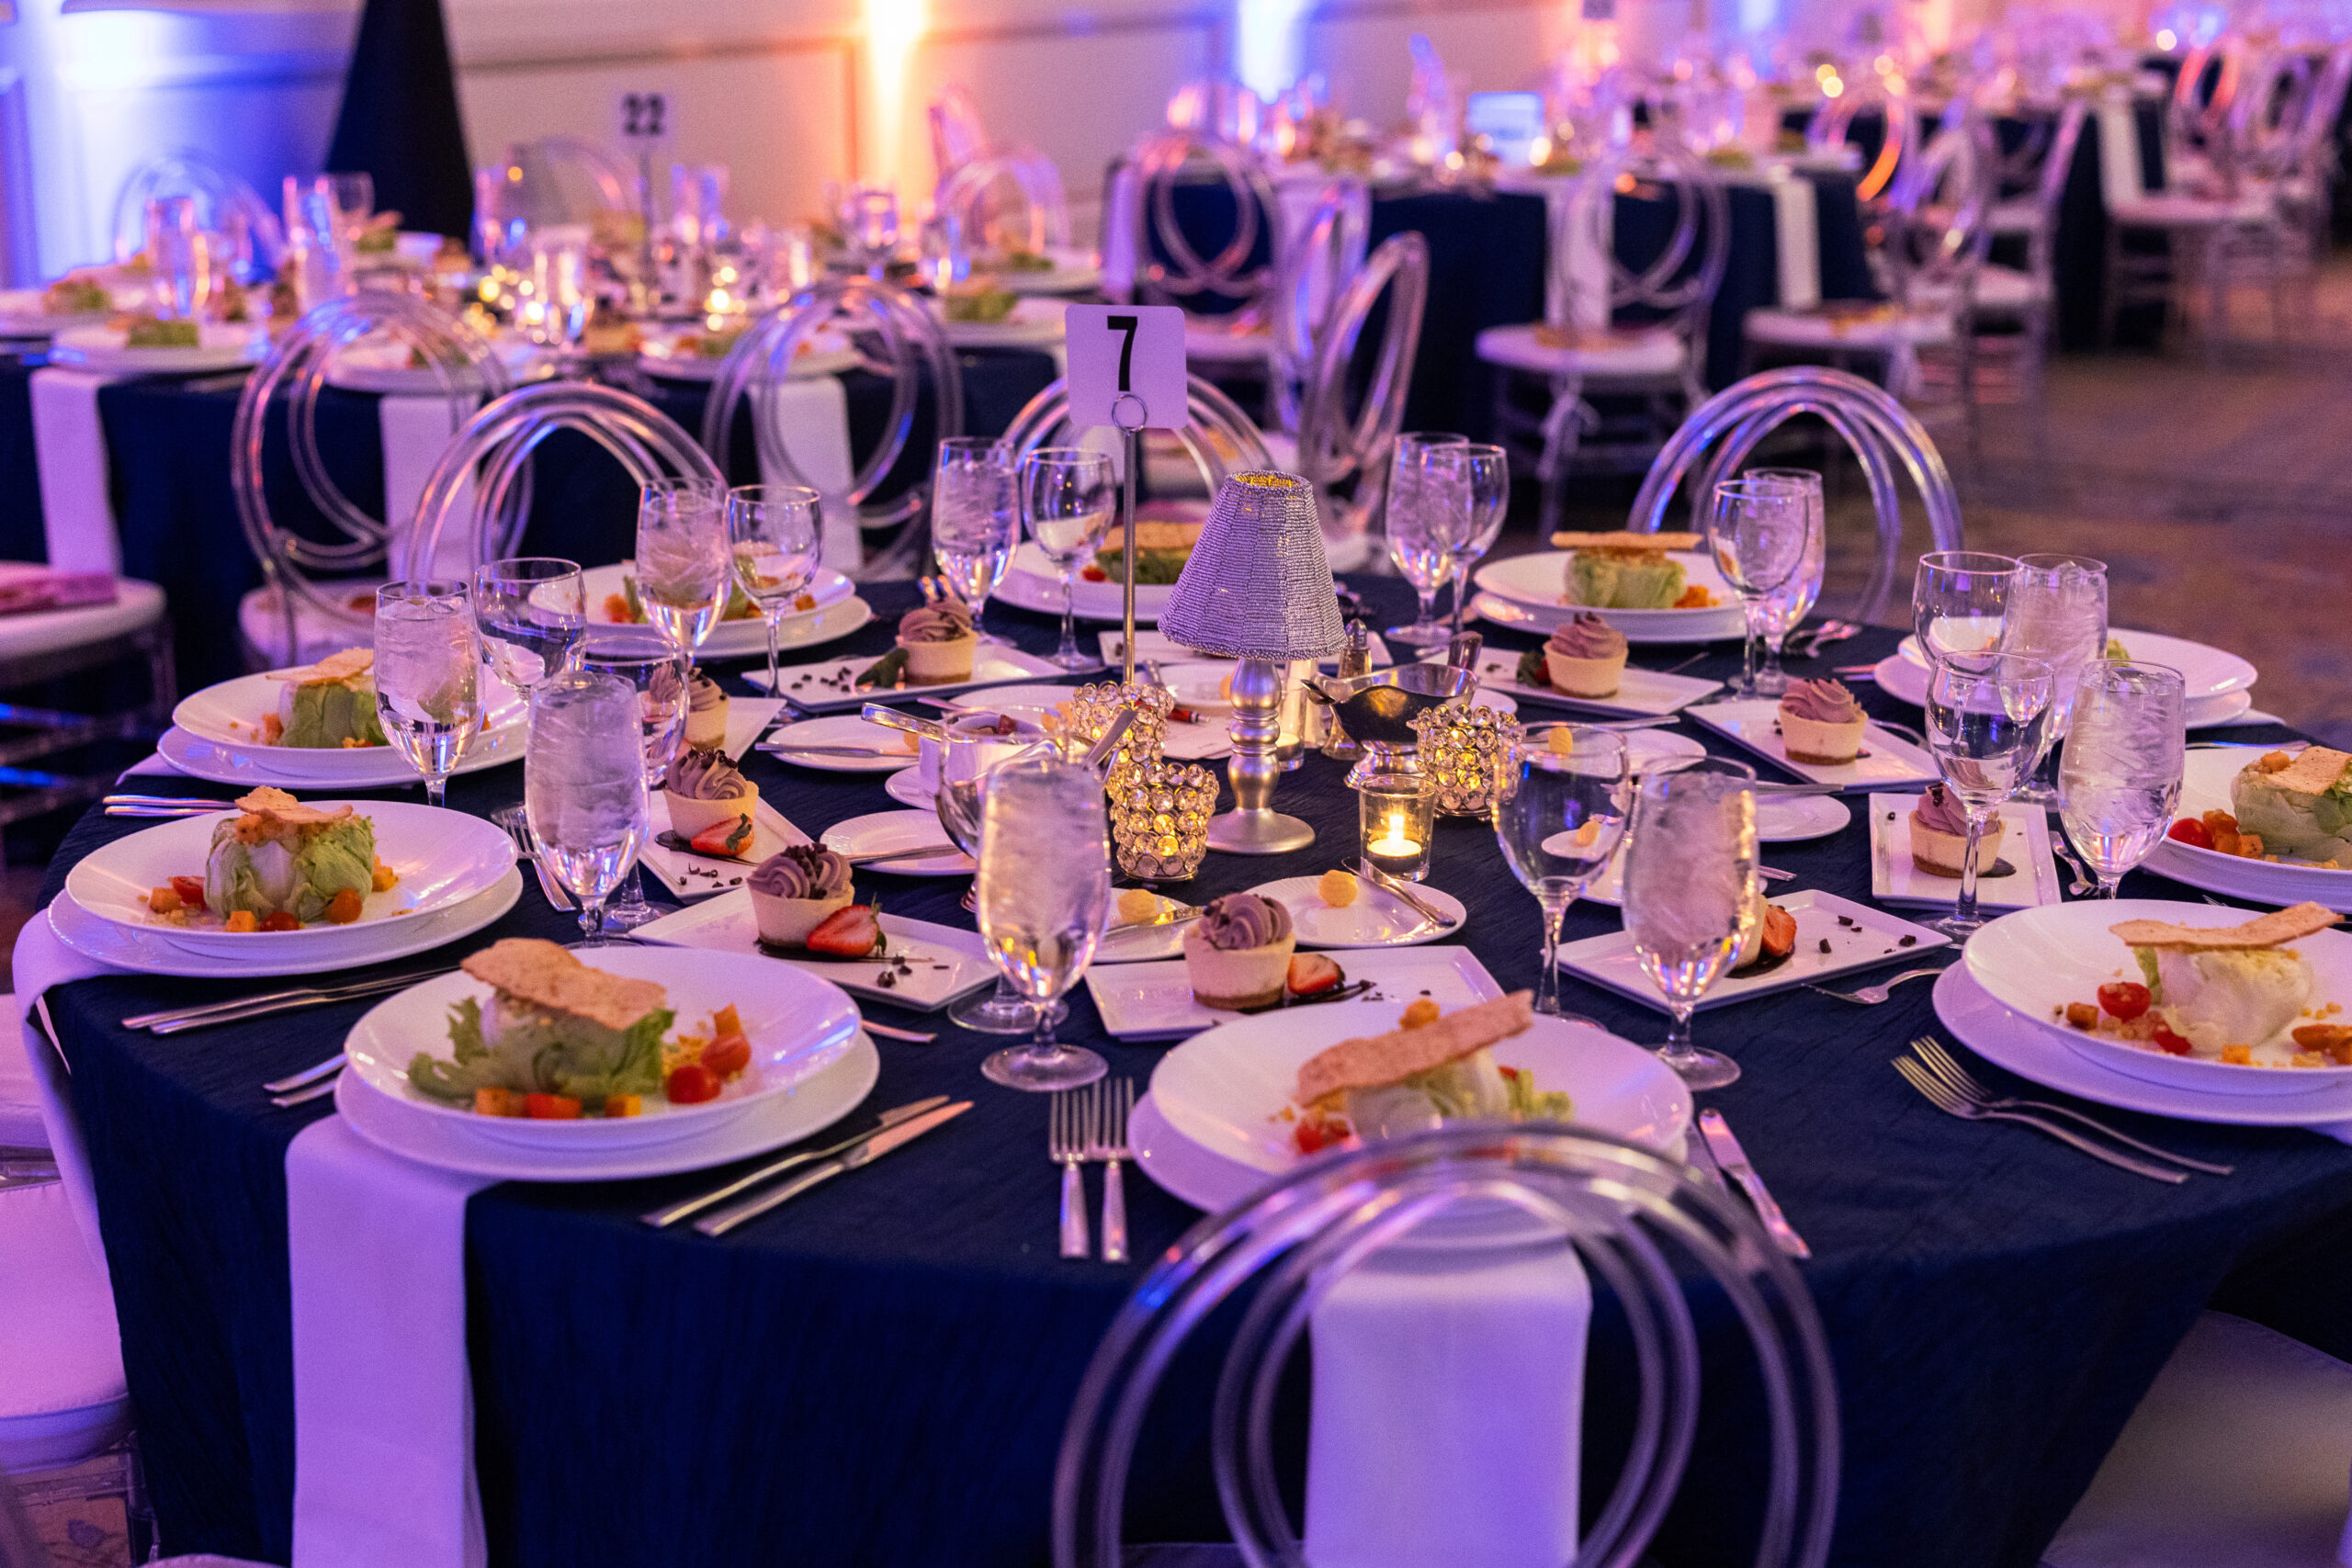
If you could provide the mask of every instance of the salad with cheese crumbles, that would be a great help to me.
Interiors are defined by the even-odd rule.
[[[2059,1011],[2065,1026],[2134,1048],[2245,1066],[2328,1067],[2352,1066],[2352,1027],[2328,1021],[2343,1011],[2340,1002],[2313,1003],[2314,974],[2307,958],[2286,943],[2316,934],[2342,918],[2316,904],[2306,903],[2229,928],[2188,927],[2153,919],[2124,920],[2110,930],[2130,950],[2139,979],[2119,977],[2098,987],[2096,1002],[2068,1002]]]
[[[312,923],[349,924],[362,918],[368,895],[390,889],[399,878],[377,855],[373,822],[345,803],[331,811],[301,804],[283,790],[264,786],[238,799],[239,813],[216,825],[202,877],[176,876],[149,891],[148,909],[167,923],[185,927],[214,924],[228,931],[291,931]]]

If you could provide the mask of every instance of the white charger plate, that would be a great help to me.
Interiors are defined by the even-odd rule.
[[[835,823],[819,837],[823,847],[849,857],[947,841],[945,833],[934,811],[909,810],[867,814]],[[958,851],[926,858],[892,861],[857,869],[873,873],[910,876],[955,876],[973,874],[977,868],[971,857]]]
[[[253,782],[299,789],[386,787],[418,782],[416,771],[390,746],[339,749],[283,747],[266,744],[259,739],[262,719],[277,713],[283,682],[264,672],[219,682],[184,697],[174,709],[174,727],[196,744],[184,749],[218,772],[198,774],[228,782]],[[482,727],[468,744],[455,773],[469,773],[522,757],[528,709],[521,694],[484,671],[481,693],[486,706]]]
[[[1122,964],[1089,970],[1085,981],[1107,1032],[1118,1039],[1143,1041],[1183,1038],[1243,1015],[1203,1008],[1193,997],[1186,963],[1182,958],[1161,962]],[[1370,978],[1376,984],[1367,998],[1400,1008],[1419,996],[1428,996],[1446,1010],[1503,995],[1501,988],[1469,949],[1457,945],[1348,952],[1338,959],[1349,983]],[[1255,1016],[1301,1017],[1348,1003],[1319,1003]]]
[[[651,922],[634,932],[639,939],[722,952],[756,954],[803,968],[852,994],[920,1011],[933,1011],[994,981],[997,974],[977,932],[885,913],[878,918],[892,957],[888,960],[834,960],[815,956],[793,958],[760,947],[756,919],[748,888],[737,888]],[[911,973],[894,975],[889,986],[880,983],[885,971],[895,971],[903,956]]]
[[[2251,690],[2259,676],[2256,666],[2242,657],[2208,645],[2155,633],[2109,627],[2109,637],[2122,642],[2132,662],[2164,666],[2178,671],[2184,678],[2185,696],[2193,702]],[[1897,657],[1922,674],[1922,691],[1928,662],[1916,635],[1906,636],[1898,645]]]
[[[1885,904],[1949,909],[1958,896],[1961,881],[1919,871],[1912,860],[1907,819],[1919,795],[1871,795],[1867,803],[1873,899]],[[1978,902],[1981,908],[2013,909],[2056,904],[2062,900],[2047,813],[2038,807],[2012,801],[2002,806],[1999,815],[2005,828],[1998,859],[2016,868],[2011,876],[1978,877]]]
[[[1474,574],[1479,613],[1495,623],[1549,633],[1590,607],[1563,604],[1570,551],[1544,551],[1487,562]],[[1686,570],[1686,585],[1708,588],[1717,604],[1706,609],[1630,610],[1604,608],[1591,611],[1635,643],[1697,643],[1745,637],[1745,619],[1736,596],[1709,557],[1698,551],[1668,552]]]
[[[1721,688],[1724,683],[1645,669],[1628,663],[1617,692],[1607,697],[1589,698],[1566,694],[1548,686],[1529,686],[1513,679],[1520,659],[1513,653],[1483,654],[1477,663],[1481,691],[1505,694],[1522,701],[1615,716],[1657,716],[1675,712]]]
[[[936,791],[924,783],[919,770],[902,770],[892,773],[883,781],[884,791],[889,797],[912,809],[928,813],[936,813]]]
[[[267,350],[267,335],[262,328],[240,325],[201,323],[196,347],[129,347],[125,330],[103,324],[72,327],[55,333],[49,355],[53,363],[76,366],[96,371],[130,374],[195,374],[234,369],[259,363]]]
[[[1837,784],[1853,789],[1935,783],[1941,776],[1930,754],[1871,721],[1865,725],[1860,755],[1853,762],[1830,765],[1792,761],[1778,728],[1779,699],[1757,698],[1702,705],[1683,710],[1684,716],[1713,730],[1781,768],[1810,782]]]
[[[1063,606],[1060,575],[1035,542],[1024,540],[1016,549],[1010,568],[991,597],[1009,604],[1043,614],[1059,615]],[[1080,576],[1072,584],[1071,605],[1077,618],[1091,622],[1120,622],[1124,615],[1124,588],[1119,581],[1090,581]],[[1172,585],[1138,585],[1135,595],[1137,626],[1155,623],[1173,592]],[[1081,573],[1102,549],[1112,547],[1117,537],[1115,530],[1080,563]]]
[[[146,908],[149,892],[176,875],[203,876],[215,827],[239,814],[234,809],[165,821],[106,844],[81,858],[68,874],[64,888],[81,908],[98,919],[160,937],[183,951],[221,958],[274,960],[299,954],[322,966],[375,962],[384,948],[405,941],[409,924],[464,903],[500,882],[514,863],[514,842],[494,824],[469,814],[413,803],[306,801],[325,810],[345,803],[373,821],[377,857],[400,874],[394,887],[365,897],[361,919],[347,925],[315,924],[297,931],[241,932],[166,924]]]
[[[1873,668],[1871,678],[1884,693],[1915,706],[1924,706],[1928,682],[1927,669],[1898,653],[1887,656]],[[2249,691],[2239,690],[2218,695],[2188,699],[2185,708],[2185,727],[2190,730],[2227,726],[2240,722],[2253,710],[2253,697]]]
[[[2352,913],[2352,869],[2329,870],[2308,863],[2245,859],[2166,839],[2160,840],[2141,868],[2199,888],[2255,902],[2284,906],[2309,900],[2341,912]],[[2256,746],[2191,749],[2186,752],[2183,784],[2175,818],[2199,818],[2205,810],[2234,811],[2230,790],[2232,781],[2249,761],[2279,747]]]
[[[2068,1002],[2093,1003],[2098,986],[2118,979],[2138,983],[2142,976],[2130,949],[2109,930],[2120,921],[2147,919],[2199,928],[2238,925],[2244,914],[2200,903],[2121,899],[2084,901],[2016,912],[1987,924],[1967,940],[1962,957],[1976,983],[1990,996],[2084,1056],[2118,1074],[2211,1094],[2267,1095],[2301,1092],[2314,1084],[2352,1086],[2352,1067],[2284,1068],[2292,1047],[2256,1042],[2256,1061],[2275,1061],[2278,1066],[2242,1066],[2137,1047],[2067,1027],[2057,1015]],[[2313,970],[2312,1007],[2336,1001],[2352,1008],[2352,935],[2330,929],[2293,942]]]
[[[856,773],[895,773],[917,763],[917,754],[899,746],[904,733],[876,725],[855,716],[841,715],[797,721],[779,727],[763,739],[761,749],[788,763],[820,772]],[[871,758],[840,756],[792,750],[794,746],[873,750],[885,754]]]
[[[1701,998],[1697,1010],[1705,1011],[1830,978],[1911,959],[1951,944],[1943,934],[1826,892],[1807,889],[1783,893],[1767,889],[1767,898],[1794,917],[1798,927],[1795,947],[1788,960],[1775,967],[1742,976],[1727,972]],[[1668,1011],[1657,987],[1643,974],[1628,932],[1619,931],[1569,943],[1559,950],[1560,967],[1588,981],[1662,1013]],[[1831,951],[1820,951],[1826,940]]]
[[[1290,911],[1299,948],[1356,949],[1413,947],[1461,934],[1468,926],[1466,907],[1454,896],[1425,883],[1413,885],[1414,896],[1456,923],[1447,928],[1433,924],[1373,881],[1360,878],[1358,899],[1347,908],[1336,908],[1324,902],[1319,893],[1319,877],[1301,876],[1265,883],[1249,890],[1256,895],[1281,902]]]
[[[975,652],[972,679],[932,685],[856,689],[854,685],[856,676],[884,656],[877,654],[782,667],[783,694],[808,710],[861,708],[866,702],[900,700],[925,695],[942,695],[983,686],[1006,684],[1065,673],[1042,656],[1028,654],[1004,644],[980,643]],[[764,667],[745,671],[741,678],[759,690],[768,690],[768,677]]]
[[[149,931],[104,920],[81,908],[69,895],[62,894],[49,906],[48,918],[52,931],[70,949],[123,969],[175,976],[209,978],[316,976],[322,962],[310,953],[266,959],[258,956],[225,968],[220,958],[189,952]],[[518,900],[524,885],[519,869],[511,869],[496,885],[471,899],[410,924],[399,939],[358,960],[334,964],[339,969],[414,956],[470,935],[503,917]]]
[[[841,610],[854,598],[854,584],[842,574],[830,568],[819,570],[806,592],[816,602],[810,610],[791,612],[779,620],[779,649],[806,648],[857,629],[872,618],[870,607],[861,616]],[[765,623],[755,615],[749,618],[718,622],[712,627],[695,652],[700,659],[762,658],[766,654]],[[585,570],[583,578],[592,646],[599,627],[643,623],[616,622],[607,611],[607,599],[624,592],[624,580],[634,575],[634,561],[627,560]]]

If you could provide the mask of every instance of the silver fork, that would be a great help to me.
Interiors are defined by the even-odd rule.
[[[1062,1166],[1059,1224],[1059,1255],[1065,1258],[1086,1258],[1091,1253],[1081,1166],[1087,1157],[1088,1131],[1079,1089],[1054,1093],[1049,1107],[1048,1157]]]
[[[1808,984],[1805,988],[1846,1001],[1865,1005],[1880,1005],[1889,1000],[1892,988],[1915,978],[1941,975],[1944,965],[1919,967],[1905,971],[1880,983],[1862,987],[1853,991],[1842,991],[1823,986]]]
[[[1987,1110],[2022,1110],[2060,1115],[2140,1152],[2191,1169],[2213,1175],[2232,1175],[2234,1167],[2180,1156],[2137,1139],[2068,1106],[1995,1095],[1978,1081],[1933,1037],[1922,1037],[1911,1042],[1912,1049],[1923,1063],[1960,1094]]]
[[[2151,1179],[2177,1185],[2188,1179],[2185,1171],[2154,1166],[2105,1148],[2054,1123],[2023,1112],[1985,1109],[1964,1098],[1917,1061],[1907,1056],[1895,1058],[1893,1064],[1905,1078],[1938,1109],[1962,1120],[2014,1122],[2036,1129],[2111,1166]]]
[[[1128,1255],[1121,1161],[1128,1159],[1127,1125],[1134,1108],[1134,1080],[1123,1077],[1114,1084],[1103,1079],[1093,1086],[1093,1136],[1089,1152],[1090,1159],[1105,1163],[1102,1228],[1102,1259],[1107,1263],[1127,1262]]]
[[[519,856],[533,867],[543,894],[552,908],[560,911],[571,911],[575,906],[541,856],[538,845],[526,820],[518,818],[507,824],[507,829],[515,844]]]

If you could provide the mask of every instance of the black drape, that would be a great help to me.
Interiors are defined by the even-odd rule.
[[[440,0],[366,0],[325,167],[339,172],[367,172],[373,177],[377,208],[401,211],[404,229],[458,236],[469,233],[472,206],[471,175]]]

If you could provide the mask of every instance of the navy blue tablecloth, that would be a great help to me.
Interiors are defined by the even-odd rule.
[[[953,1127],[718,1241],[643,1229],[633,1216],[707,1177],[571,1187],[494,1185],[469,1204],[466,1248],[479,1465],[494,1561],[504,1568],[782,1562],[810,1565],[1042,1564],[1053,1460],[1064,1416],[1097,1336],[1143,1269],[1057,1258],[1044,1100],[986,1084],[977,1064],[995,1043],[884,1006],[874,1017],[943,1031],[934,1045],[886,1043],[871,1109],[947,1092],[978,1103]],[[1909,1038],[1936,1029],[1924,984],[1871,1010],[1799,991],[1701,1016],[1700,1037],[1741,1060],[1747,1076],[1713,1095],[1816,1252],[1805,1269],[1836,1357],[1847,1456],[1833,1561],[1851,1568],[2031,1565],[2168,1353],[2209,1301],[2287,1327],[2350,1356],[2352,1150],[2307,1133],[2113,1120],[2239,1171],[2171,1189],[2111,1169],[2025,1130],[1962,1124],[1932,1111],[1887,1066]],[[59,987],[49,998],[90,1143],[130,1387],[163,1530],[175,1547],[286,1561],[292,1478],[283,1152],[322,1107],[272,1111],[259,1084],[332,1053],[367,1003],[159,1040],[119,1026],[132,1012],[243,992],[251,983],[112,977]],[[1655,1554],[1668,1566],[1746,1561],[1760,1429],[1735,1375],[1729,1325],[1705,1318],[1712,1393],[1687,1480]],[[1137,1540],[1214,1540],[1219,1531],[1200,1439],[1205,1364],[1181,1368],[1133,1480],[1130,1531]],[[1442,827],[1431,877],[1469,908],[1462,940],[1507,987],[1534,981],[1537,917],[1480,823]],[[1188,897],[1327,868],[1354,843],[1354,808],[1335,764],[1317,756],[1281,781],[1278,803],[1317,828],[1313,849],[1266,862],[1213,855]],[[871,779],[807,773],[756,755],[748,766],[768,799],[809,832],[889,804]],[[1802,886],[1867,897],[1864,826],[1769,852]],[[960,882],[860,874],[894,912],[968,927]],[[1150,1260],[1197,1217],[1146,1181],[1129,1181],[1135,1258]],[[1569,981],[1569,1001],[1634,1040],[1658,1038],[1659,1015]],[[1067,1031],[1144,1079],[1161,1050],[1106,1041],[1082,991]],[[452,783],[452,806],[479,813],[516,800],[522,777],[512,766]],[[1622,1365],[1603,1337],[1594,1352],[1592,1434],[1622,1418]],[[570,924],[533,893],[480,938],[565,935]],[[140,825],[90,816],[51,865],[50,894],[80,854]],[[911,590],[873,586],[881,620],[844,646],[876,653]],[[1053,636],[1047,620],[991,607],[992,627],[1032,648]],[[1384,625],[1410,608],[1400,583],[1358,581]],[[1835,660],[1864,662],[1893,649],[1894,632],[1836,645]],[[1615,929],[1615,911],[1587,905],[1568,916],[1571,939]],[[2127,894],[2194,896],[2135,874]],[[1729,674],[1736,655],[1716,649],[1695,672]],[[1688,650],[1643,649],[1644,663],[1673,663]],[[1917,719],[1867,686],[1865,705]]]

